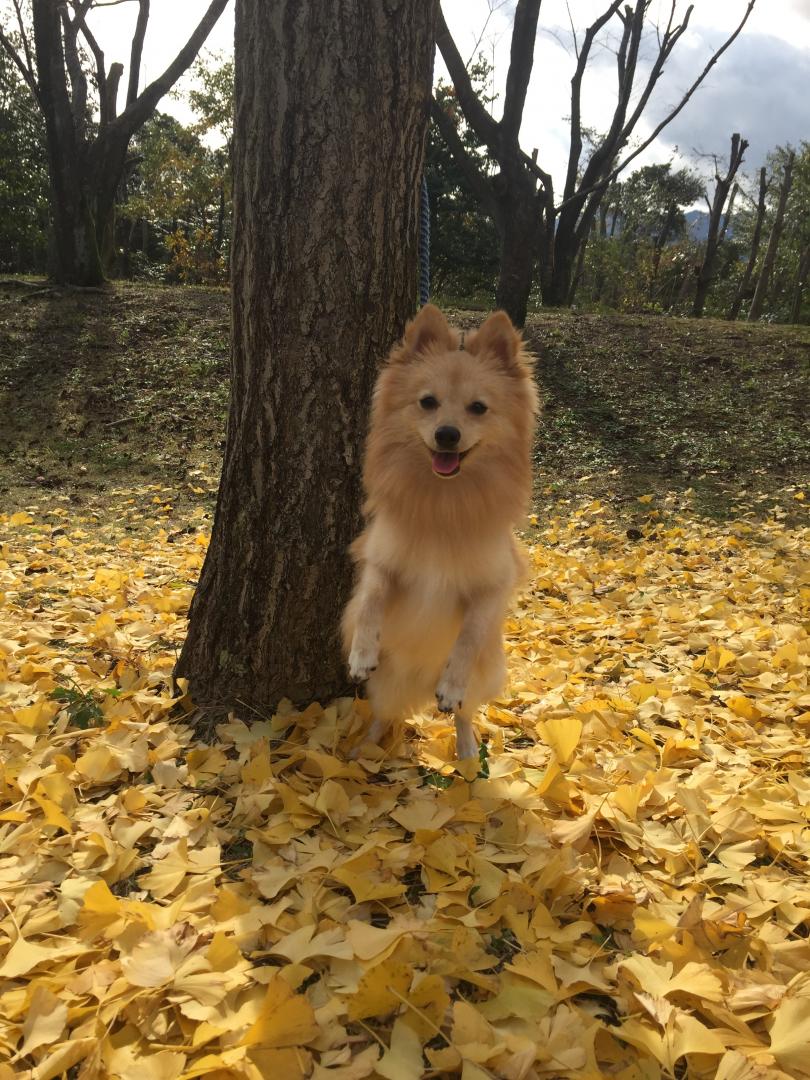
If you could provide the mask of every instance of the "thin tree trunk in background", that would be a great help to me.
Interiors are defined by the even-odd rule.
[[[801,311],[803,303],[804,291],[810,272],[810,244],[802,252],[800,257],[791,310],[790,322],[794,324],[800,323],[801,319]]]
[[[177,666],[199,705],[267,710],[285,696],[297,701],[325,701],[347,688],[338,640],[339,615],[350,592],[352,574],[346,548],[359,530],[361,462],[370,396],[379,361],[400,334],[416,300],[419,183],[430,100],[436,3],[423,0],[346,0],[330,6],[312,0],[236,0],[232,389],[225,459],[211,543],[191,610],[189,633]]]
[[[710,210],[708,230],[704,259],[698,271],[694,303],[692,313],[693,317],[702,317],[709,290],[714,277],[714,269],[716,258],[726,230],[731,209],[731,205],[721,234],[721,221],[728,196],[735,176],[742,162],[745,151],[750,144],[737,133],[731,136],[731,150],[728,170],[722,178],[717,170],[715,176],[715,190]]]
[[[759,178],[759,190],[754,231],[752,238],[751,249],[744,273],[727,316],[729,320],[733,321],[737,319],[743,302],[748,296],[761,242],[761,237],[766,208],[767,182],[766,168],[763,166],[760,171]]]
[[[786,163],[783,181],[781,185],[775,219],[772,227],[766,252],[760,272],[748,317],[748,321],[757,321],[761,316],[770,285],[771,277],[781,237],[787,201],[790,193],[792,181],[792,171],[795,155],[791,150]]]

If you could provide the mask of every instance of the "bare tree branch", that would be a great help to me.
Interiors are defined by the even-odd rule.
[[[106,107],[107,125],[111,124],[117,117],[117,102],[119,85],[124,71],[123,63],[115,62],[111,64],[106,81]]]
[[[100,125],[103,129],[109,120],[107,96],[107,75],[104,54],[95,38],[86,23],[86,10],[82,11],[83,5],[78,4],[78,0],[71,0],[75,12],[74,21],[90,49],[94,58],[96,69],[96,80],[99,97],[100,109]]]
[[[117,134],[129,136],[147,120],[164,94],[170,89],[193,62],[199,50],[227,4],[228,0],[212,0],[207,10],[186,43],[172,62],[160,76],[147,86],[135,100],[127,106],[120,116],[110,122],[110,127]]]
[[[737,38],[745,25],[757,1],[749,0],[746,10],[738,26],[719,49],[715,51],[708,62],[677,104],[655,128],[651,134],[644,140],[622,161],[605,176],[599,180],[589,190],[582,190],[569,197],[565,197],[563,201],[557,208],[559,212],[575,201],[601,187],[605,187],[615,179],[634,159],[638,157],[679,114],[703,82],[713,66]]]
[[[504,108],[500,126],[504,146],[516,147],[529,82],[532,70],[541,0],[518,0],[515,15],[511,44],[510,61],[506,82]]]
[[[62,3],[59,8],[61,21],[63,26],[64,56],[71,84],[72,96],[72,108],[75,128],[82,137],[86,130],[88,89],[77,46],[78,18],[84,19],[92,3],[92,0],[82,0],[75,18],[71,20],[66,3]]]
[[[129,78],[126,101],[127,106],[133,103],[137,97],[144,40],[150,13],[150,0],[139,0],[139,11],[132,43]]]
[[[686,32],[693,9],[691,4],[685,14],[683,22],[677,27],[672,28],[672,16],[674,5],[657,57],[653,64],[645,86],[627,123],[622,133],[622,137],[624,144],[634,129],[662,73],[665,64],[681,36]]]
[[[33,72],[29,70],[25,61],[8,38],[0,26],[0,46],[12,62],[18,69],[24,81],[36,98],[39,100],[39,91],[37,82]]]
[[[33,59],[27,32],[25,25],[19,0],[13,0],[13,4],[17,19],[19,33],[23,48],[27,67],[32,79],[36,81]]]
[[[576,58],[579,60],[579,51],[577,35],[571,11],[569,0],[566,0],[566,8],[571,29],[573,46]]]
[[[459,103],[466,119],[479,138],[483,141],[494,154],[499,149],[500,135],[498,124],[482,104],[472,85],[470,76],[446,24],[443,13],[440,8],[437,18],[436,41],[455,88]]]
[[[621,6],[622,0],[613,0],[608,8],[586,31],[575,72],[571,82],[571,138],[568,164],[564,189],[564,199],[569,199],[575,189],[579,162],[582,150],[581,107],[581,87],[587,61],[594,38]]]
[[[485,33],[493,14],[505,6],[507,0],[488,0],[488,13],[481,30],[477,38],[465,67],[468,69],[473,61],[479,49]]]

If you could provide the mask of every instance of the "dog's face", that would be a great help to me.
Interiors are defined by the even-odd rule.
[[[410,471],[422,475],[427,483],[479,476],[489,463],[515,456],[522,462],[526,455],[537,401],[519,336],[503,312],[491,316],[460,348],[458,338],[437,308],[427,304],[408,326],[402,347],[395,349],[377,385],[372,433],[387,446],[387,452]]]
[[[477,361],[470,352],[455,350],[435,355],[429,354],[414,364],[408,380],[408,391],[411,398],[406,411],[414,430],[423,443],[434,475],[442,479],[456,478],[467,464],[467,458],[493,442],[500,442],[503,435],[502,428],[507,411],[502,377]]]

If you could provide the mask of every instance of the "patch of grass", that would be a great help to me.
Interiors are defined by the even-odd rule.
[[[784,491],[807,485],[810,472],[810,328],[659,317],[550,311],[530,316],[525,337],[538,358],[537,377],[544,403],[535,452],[537,510],[543,512],[580,497],[605,499],[615,507],[632,506],[640,494],[688,491],[691,510],[716,520],[739,514],[741,505],[764,516],[781,500],[789,513],[796,508]],[[14,291],[0,297],[0,492],[10,508],[56,501],[94,504],[101,514],[109,487],[144,483],[171,486],[177,511],[202,503],[210,510],[221,464],[229,391],[229,293],[224,289],[119,284],[101,294],[47,294],[22,301]],[[447,306],[451,321],[466,328],[480,324],[485,306],[477,301]]]

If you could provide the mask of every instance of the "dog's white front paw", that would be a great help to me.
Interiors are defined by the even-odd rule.
[[[377,667],[379,660],[379,649],[377,645],[372,646],[364,643],[355,641],[352,646],[348,660],[348,669],[350,677],[354,682],[364,682]]]
[[[456,713],[461,711],[466,687],[455,679],[451,670],[446,669],[436,689],[436,698],[439,711],[447,713]]]

